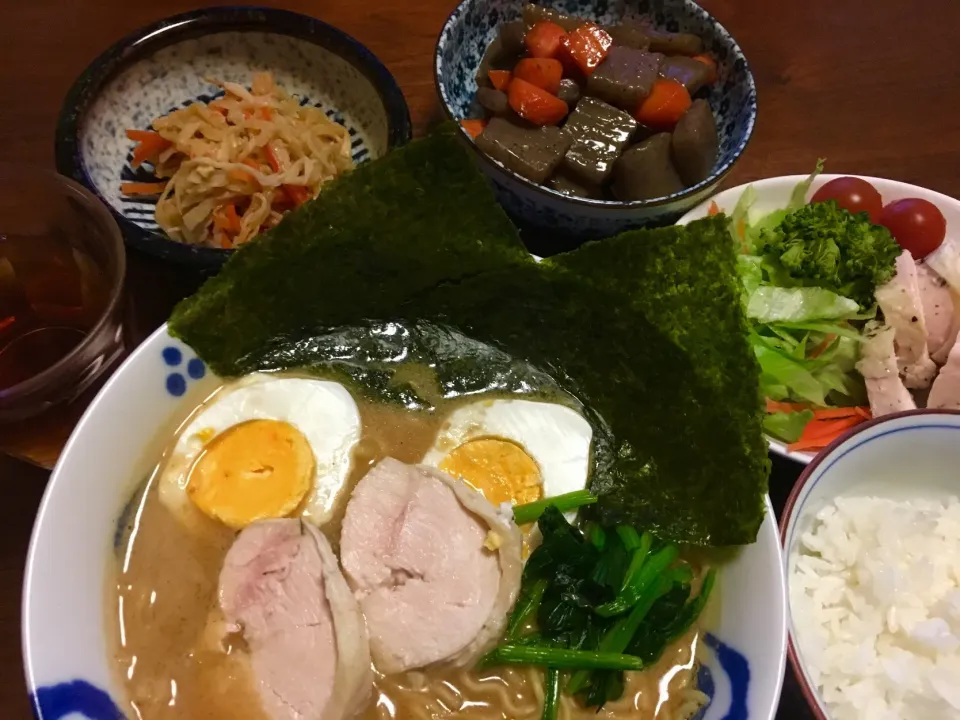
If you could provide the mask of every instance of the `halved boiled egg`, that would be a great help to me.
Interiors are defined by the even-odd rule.
[[[301,515],[318,526],[330,518],[337,496],[349,476],[353,449],[361,435],[361,423],[358,408],[350,393],[339,383],[307,378],[279,377],[258,373],[222,390],[192,418],[180,435],[161,476],[159,488],[161,502],[176,515],[188,522],[190,504],[229,527],[240,528],[260,519]]]
[[[466,482],[482,493],[490,503],[499,504],[505,502],[521,504],[585,488],[588,480],[592,431],[590,424],[572,408],[554,403],[515,399],[497,399],[476,402],[459,407],[452,412],[442,426],[432,447],[423,458],[423,463],[434,466]]]

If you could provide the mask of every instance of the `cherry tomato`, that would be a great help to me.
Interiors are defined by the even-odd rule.
[[[909,251],[915,259],[921,259],[938,248],[944,239],[946,231],[946,221],[940,210],[932,203],[926,200],[917,198],[909,198],[891,202],[883,208],[879,222],[887,228],[902,248]]]
[[[818,189],[810,201],[814,203],[834,200],[839,207],[847,210],[852,213],[866,212],[872,223],[878,223],[882,208],[882,199],[880,194],[868,181],[855,177],[841,177],[828,182]]]

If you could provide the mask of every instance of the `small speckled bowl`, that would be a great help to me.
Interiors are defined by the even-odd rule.
[[[128,128],[147,129],[154,118],[198,100],[208,101],[223,93],[207,79],[236,82],[249,87],[254,71],[271,71],[280,88],[321,109],[349,130],[355,163],[373,159],[411,139],[409,110],[396,81],[380,61],[363,45],[334,27],[312,18],[287,11],[250,7],[209,8],[172,17],[139,30],[108,49],[85,70],[68,93],[59,118],[56,135],[57,170],[91,189],[107,204],[117,218],[126,241],[135,248],[170,261],[210,270],[218,269],[232,251],[186,245],[168,239],[154,222],[154,199],[123,197],[120,182],[154,179],[146,168],[133,169],[130,162],[134,143],[125,136]]]
[[[691,32],[703,39],[705,50],[718,60],[718,80],[706,95],[716,119],[720,143],[719,157],[709,178],[674,195],[650,200],[627,202],[573,198],[527,180],[479,151],[464,131],[463,138],[475,150],[481,166],[507,212],[521,226],[584,240],[609,236],[630,228],[672,222],[713,193],[745,149],[754,128],[757,113],[756,86],[744,55],[730,34],[709,13],[690,0],[539,0],[539,4],[604,25],[630,18],[645,18],[660,30]],[[448,116],[456,121],[470,117],[476,88],[475,76],[485,51],[502,23],[520,19],[524,0],[463,0],[448,18],[440,34],[435,53],[435,78],[442,105]]]

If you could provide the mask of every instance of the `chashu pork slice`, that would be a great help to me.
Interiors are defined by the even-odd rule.
[[[359,601],[369,630],[372,655],[379,672],[391,674],[444,662],[458,667],[475,661],[500,638],[519,589],[522,568],[521,536],[510,512],[502,513],[468,485],[431,467],[405,464],[389,457],[381,461],[361,479],[348,502],[342,527],[341,550],[342,565]]]
[[[872,414],[876,417],[892,413],[916,408],[914,398],[901,380],[894,345],[895,329],[872,320],[866,327],[864,334],[866,338],[861,351],[861,357],[856,366],[858,370],[864,378]]]
[[[876,289],[876,299],[882,310],[886,323],[895,330],[896,355],[900,371],[908,388],[928,388],[937,372],[937,367],[930,356],[927,340],[927,332],[915,261],[909,251],[904,250],[896,260],[896,274],[888,283]]]
[[[250,661],[264,709],[272,720],[340,720],[355,717],[365,709],[371,697],[373,684],[369,646],[363,617],[326,538],[314,527],[297,519],[279,519],[256,522],[242,531],[226,555],[219,582],[220,605],[231,630],[242,632],[250,653]]]
[[[931,388],[927,402],[927,407],[931,409],[960,409],[960,339],[954,345],[949,354],[946,363],[940,371]]]
[[[927,344],[932,359],[939,365],[944,364],[956,341],[960,327],[960,317],[955,306],[955,297],[946,281],[924,262],[917,262],[916,269],[918,282],[927,334]]]

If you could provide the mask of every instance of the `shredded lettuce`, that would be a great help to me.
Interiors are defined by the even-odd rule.
[[[750,296],[761,287],[764,281],[763,258],[753,255],[738,255],[737,260],[737,270],[740,276],[743,287],[744,306],[748,305]]]
[[[741,281],[743,304],[751,326],[750,342],[761,368],[761,395],[772,400],[805,403],[818,407],[850,406],[866,401],[863,380],[855,369],[862,343],[861,322],[876,315],[875,305],[862,311],[858,300],[830,287],[795,277],[776,254],[764,253],[771,237],[778,233],[785,220],[807,206],[806,197],[813,182],[823,169],[823,160],[819,160],[812,174],[794,188],[787,206],[762,215],[750,212],[756,201],[756,193],[751,186],[744,191],[730,217],[730,233],[740,253],[737,266]],[[764,426],[767,433],[786,442],[794,442],[814,415],[810,412],[768,413]],[[861,302],[867,293],[860,293]]]
[[[825,319],[841,319],[857,313],[860,306],[854,301],[822,288],[785,288],[768,285],[757,287],[750,295],[746,309],[748,317],[762,323],[770,323],[787,321],[798,322]]]
[[[806,179],[798,184],[792,192],[790,201],[788,205],[788,210],[795,210],[801,208],[807,204],[806,196],[812,184],[818,175],[823,171],[824,165],[824,158],[819,158],[814,170]]]
[[[790,356],[759,335],[754,335],[751,340],[755,355],[761,367],[761,390],[766,397],[777,400],[786,400],[791,399],[808,402],[821,407],[826,405],[826,393],[824,387],[810,370],[804,367],[805,361]]]
[[[749,224],[749,213],[750,209],[756,200],[756,189],[750,184],[741,194],[735,207],[730,216],[730,223],[729,228],[735,247],[741,248],[745,252],[749,252],[750,248],[744,246],[745,237],[740,233],[745,231]]]
[[[814,414],[810,409],[792,412],[778,412],[765,415],[763,424],[764,430],[769,434],[786,443],[796,442],[800,437],[807,423],[814,419]]]

